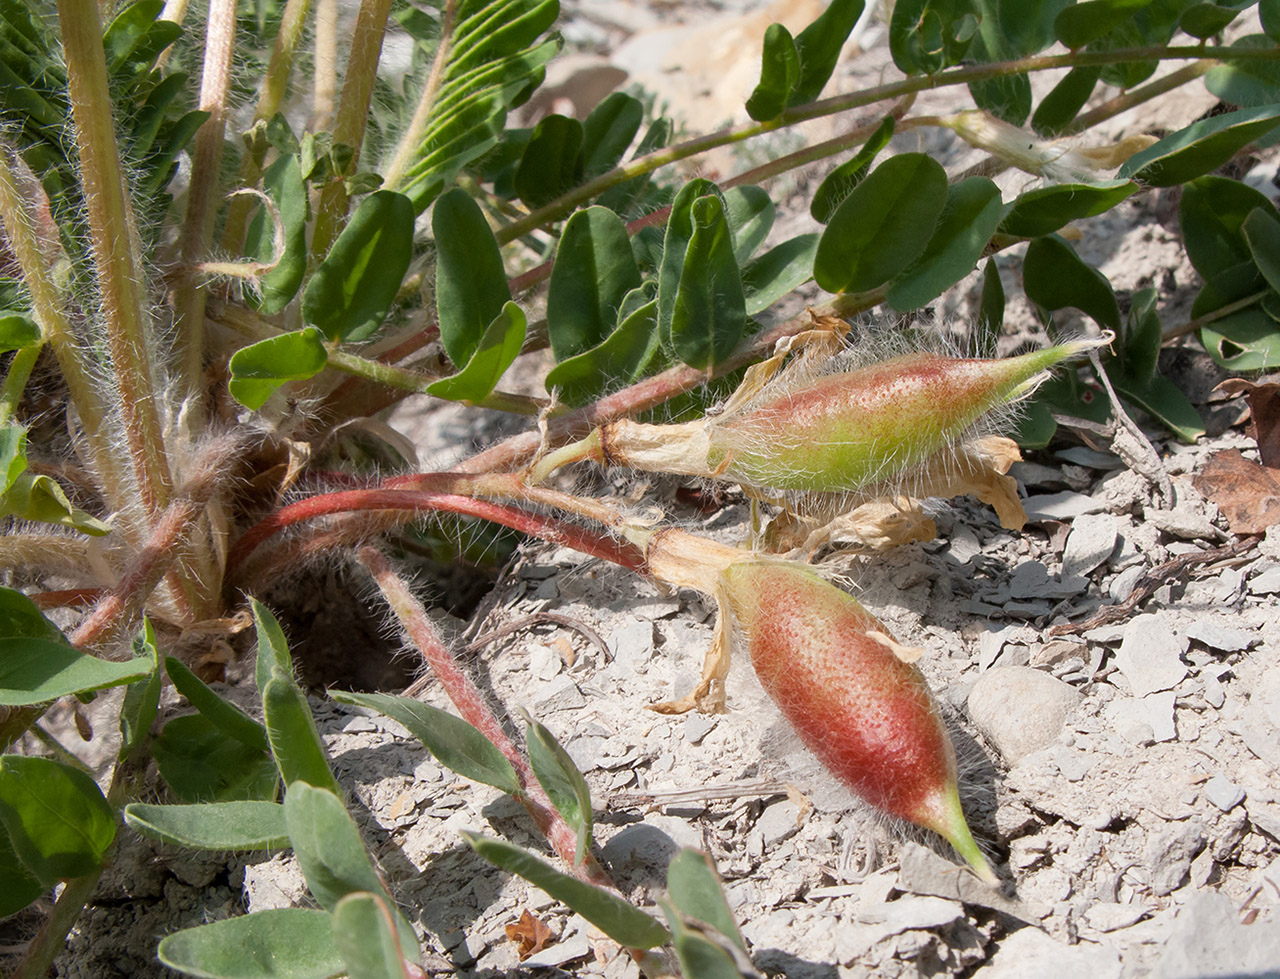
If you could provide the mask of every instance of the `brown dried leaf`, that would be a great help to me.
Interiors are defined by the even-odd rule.
[[[1257,443],[1262,464],[1273,469],[1280,468],[1280,381],[1270,380],[1257,383],[1241,378],[1229,378],[1218,385],[1216,389],[1232,394],[1244,393],[1248,399],[1252,413],[1251,434]]]
[[[507,936],[510,940],[518,943],[518,955],[520,962],[548,946],[556,936],[547,925],[524,909],[518,922],[504,926]]]
[[[1241,535],[1263,534],[1268,527],[1280,524],[1280,469],[1263,466],[1246,459],[1236,450],[1227,450],[1214,453],[1201,474],[1193,478],[1193,486],[1207,498],[1217,504],[1235,534]]]
[[[912,492],[921,496],[953,497],[966,494],[972,494],[995,509],[1003,527],[1020,531],[1028,518],[1018,496],[1016,480],[1007,475],[1010,467],[1022,459],[1016,443],[1006,437],[990,436],[975,439],[961,444],[952,451],[941,453],[927,464]]]

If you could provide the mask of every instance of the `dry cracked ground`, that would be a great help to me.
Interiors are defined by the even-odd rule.
[[[922,976],[1188,979],[1203,976],[1280,976],[1280,528],[1243,542],[1195,483],[1214,454],[1234,448],[1256,459],[1243,401],[1212,392],[1221,375],[1191,346],[1166,351],[1162,365],[1200,408],[1210,434],[1186,446],[1149,427],[1173,491],[1167,495],[1096,436],[1068,438],[1017,467],[1031,521],[1020,534],[1002,530],[991,511],[963,499],[938,507],[939,539],[870,558],[836,558],[861,599],[907,644],[925,649],[920,665],[947,711],[960,752],[971,821],[1016,891],[1000,898],[960,873],[936,842],[906,834],[854,805],[796,748],[740,664],[731,679],[728,714],[670,718],[644,708],[690,690],[711,637],[712,610],[690,593],[666,594],[621,570],[546,546],[527,546],[506,570],[462,642],[477,680],[511,712],[524,706],[565,743],[592,786],[601,856],[629,897],[650,905],[676,847],[695,846],[712,854],[759,971],[804,979]],[[517,805],[439,768],[396,723],[314,699],[318,722],[363,830],[422,939],[431,972],[464,976],[636,976],[636,966],[585,922],[532,887],[484,864],[462,843],[457,830],[474,829],[540,848]],[[567,36],[582,53],[550,91],[568,101],[627,73],[648,85],[696,130],[731,118],[751,84],[759,29],[783,12],[802,24],[813,15],[803,3],[747,12],[737,7],[582,2],[568,5]],[[126,832],[124,845],[59,963],[60,976],[159,976],[151,957],[157,938],[175,928],[236,913],[305,902],[305,887],[291,855],[226,859],[155,848]],[[1167,195],[1144,195],[1081,227],[1080,249],[1122,292],[1155,284],[1166,327],[1182,321],[1198,284],[1177,243],[1176,208]],[[478,435],[459,412],[405,404],[396,414],[426,460]],[[667,483],[654,483],[649,498],[667,501],[672,519],[729,542],[745,538],[748,511],[731,492],[710,517],[680,507]],[[1107,136],[1153,124],[1182,125],[1213,104],[1210,96],[1185,96],[1114,121]],[[880,29],[872,27],[839,76],[843,88],[879,81],[890,70]],[[526,910],[549,926],[552,938],[523,963],[507,931]],[[1010,262],[1006,280],[1012,332],[1035,327]],[[938,303],[939,317],[961,320],[975,299],[968,281]],[[789,188],[799,216],[817,175],[800,173]],[[969,162],[959,147],[930,145],[953,171]],[[730,156],[702,164],[705,171],[734,172],[753,160]],[[1275,166],[1262,157],[1247,178],[1267,190]],[[355,643],[340,654],[357,662],[365,651]],[[446,706],[429,684],[423,697]],[[109,756],[107,742],[85,750]]]

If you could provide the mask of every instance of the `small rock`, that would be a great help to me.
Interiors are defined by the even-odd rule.
[[[1181,823],[1173,824],[1149,840],[1144,852],[1144,860],[1150,876],[1150,886],[1152,893],[1158,896],[1168,895],[1180,887],[1187,881],[1193,859],[1204,848],[1206,840],[1203,825],[1194,819]]]
[[[1172,632],[1164,617],[1158,614],[1142,614],[1133,618],[1125,628],[1123,641],[1116,657],[1117,666],[1129,682],[1135,697],[1142,697],[1148,694],[1172,688],[1187,675],[1187,667],[1181,660],[1181,654],[1185,649],[1185,643]]]
[[[1019,618],[1034,619],[1048,615],[1052,610],[1052,603],[1047,600],[1025,600],[1021,601],[1011,600],[1004,604],[1003,611],[1006,615]]]
[[[1079,691],[1048,674],[1028,667],[999,667],[984,673],[974,685],[967,702],[968,712],[975,724],[991,741],[1010,765],[1016,764],[1020,759],[1055,742],[1060,734],[1067,715],[1083,698]]]
[[[643,672],[652,656],[654,644],[654,631],[652,621],[629,618],[618,625],[610,635],[608,643],[613,652],[617,669],[628,674]]]
[[[1128,927],[1149,915],[1150,911],[1141,905],[1104,902],[1087,909],[1085,917],[1091,927],[1101,932],[1109,932]]]
[[[687,822],[672,816],[650,815],[645,822],[631,825],[618,832],[602,847],[602,854],[607,865],[620,868],[643,866],[664,870],[682,847],[700,848],[703,844],[701,834]]]
[[[1128,600],[1137,584],[1147,570],[1142,565],[1135,565],[1127,568],[1121,572],[1113,579],[1108,587],[1108,593],[1111,598],[1118,603]]]
[[[1056,457],[1076,465],[1090,468],[1101,471],[1111,471],[1118,470],[1124,467],[1124,461],[1114,453],[1101,451],[1082,446],[1073,446],[1055,453]]]
[[[1241,595],[1244,588],[1244,568],[1227,568],[1218,576],[1213,585],[1213,592],[1215,600],[1221,605],[1234,605]]]
[[[1172,510],[1159,510],[1147,508],[1144,515],[1145,521],[1165,533],[1187,540],[1219,540],[1222,536],[1222,531],[1215,527],[1203,513],[1189,508],[1176,507]]]
[[[951,534],[945,553],[953,560],[960,564],[965,564],[974,557],[981,553],[981,545],[975,533],[968,526],[960,525]]]
[[[1086,575],[1106,561],[1112,553],[1117,542],[1118,530],[1116,518],[1110,514],[1101,513],[1083,515],[1075,520],[1067,539],[1062,560],[1062,574],[1065,579],[1075,575]]]
[[[1105,714],[1114,730],[1129,742],[1139,746],[1174,740],[1177,736],[1174,708],[1176,696],[1172,691],[1139,698],[1126,698],[1113,701],[1105,707]]]
[[[692,712],[686,715],[684,723],[684,738],[691,744],[699,744],[711,730],[715,728],[719,721],[719,716],[707,715],[697,712]]]
[[[1058,493],[1038,495],[1029,497],[1024,501],[1024,508],[1030,521],[1057,520],[1068,520],[1085,515],[1103,512],[1108,509],[1108,503],[1104,500],[1071,491],[1066,491]]]
[[[345,733],[363,733],[377,731],[378,727],[373,720],[365,716],[356,715],[348,719],[341,729]]]
[[[1248,583],[1248,588],[1251,594],[1274,594],[1280,591],[1280,567],[1273,567],[1250,579]]]
[[[1204,786],[1205,798],[1215,806],[1224,812],[1228,812],[1243,801],[1245,797],[1245,791],[1220,773],[1214,775]]]
[[[1086,644],[1070,640],[1061,639],[1051,641],[1039,647],[1033,647],[1030,653],[1029,664],[1034,667],[1049,666],[1064,662],[1077,657],[1083,661],[1087,659],[1088,648]]]
[[[591,947],[587,936],[580,934],[571,937],[565,941],[551,945],[531,955],[520,963],[521,969],[554,968],[585,957],[591,954]]]
[[[1260,637],[1240,630],[1227,627],[1212,620],[1202,619],[1191,624],[1185,631],[1186,638],[1199,642],[1208,647],[1223,652],[1239,652],[1249,649],[1260,641]]]
[[[800,808],[790,800],[783,800],[768,807],[757,821],[753,829],[761,835],[766,855],[772,849],[791,837],[797,832],[800,826]]]
[[[990,961],[981,968],[980,973],[983,979],[1025,979],[1032,976],[1051,976],[1055,979],[1120,979],[1122,968],[1119,953],[1108,945],[1077,944],[1072,946],[1060,943],[1038,929],[1028,927],[1015,932],[1003,941]]]
[[[1207,892],[1194,895],[1179,912],[1170,929],[1170,936],[1151,973],[1151,979],[1198,979],[1209,976],[1252,976],[1260,979],[1276,976],[1276,963],[1280,961],[1280,924],[1273,922],[1242,923],[1234,903],[1226,894]]]
[[[1016,568],[1009,583],[1010,593],[1014,599],[1040,599],[1059,600],[1079,595],[1087,589],[1089,581],[1081,576],[1064,577],[1061,581],[1051,578],[1045,563],[1038,561],[1025,561]]]
[[[534,700],[535,714],[540,716],[555,710],[580,709],[586,706],[586,698],[570,676],[562,674],[551,681],[540,691]]]

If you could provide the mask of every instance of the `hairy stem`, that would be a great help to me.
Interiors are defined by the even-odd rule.
[[[1192,319],[1163,333],[1162,338],[1162,345],[1194,332],[1211,323],[1222,319],[1259,302],[1268,294],[1269,290],[1262,290],[1226,305],[1214,311]]]
[[[401,137],[395,153],[384,174],[384,186],[393,190],[399,189],[404,172],[411,164],[418,151],[451,51],[452,36],[457,14],[457,0],[446,0],[442,18],[440,39],[433,57],[429,75],[409,126]]]
[[[314,45],[314,73],[311,130],[317,132],[328,130],[333,123],[337,84],[338,36],[338,0],[317,0]]]
[[[1064,68],[1108,65],[1132,61],[1205,59],[1205,48],[1187,45],[1076,52],[1057,55],[1038,55],[1007,61],[962,66],[933,74],[916,76],[851,93],[836,96],[787,110],[775,119],[728,129],[652,152],[585,183],[502,229],[496,237],[503,245],[564,216],[577,207],[614,186],[679,161],[722,146],[732,145],[813,119],[928,90],[1020,74]],[[1218,60],[1275,60],[1280,57],[1280,49],[1214,49]]]
[[[363,0],[357,17],[352,44],[333,133],[335,144],[343,144],[354,149],[353,167],[358,160],[392,0]],[[324,257],[336,237],[347,211],[348,200],[342,175],[334,175],[321,191],[311,246],[311,255],[317,258]]]
[[[157,513],[167,505],[172,491],[172,477],[164,447],[156,384],[149,355],[150,341],[145,314],[144,273],[136,227],[117,150],[98,7],[95,0],[58,0],[71,106],[78,135],[77,142],[91,244],[110,359],[111,387],[115,390],[137,492],[147,512]]]
[[[180,372],[182,398],[189,403],[183,417],[197,430],[203,424],[203,391],[204,321],[206,289],[197,282],[193,266],[204,258],[212,239],[217,197],[221,188],[220,176],[234,47],[237,0],[211,0],[208,17],[199,107],[210,114],[194,137],[191,177],[180,249],[183,277],[174,299],[175,315],[183,349]]]
[[[253,118],[253,124],[265,123],[280,111],[286,93],[298,47],[304,37],[304,31],[312,0],[287,0],[273,50],[259,90],[259,97]],[[238,255],[243,247],[249,216],[255,200],[249,195],[235,197],[229,205],[221,243],[223,250]],[[262,166],[266,150],[257,150],[256,146],[244,155],[236,183],[237,188],[256,187],[262,175]]]

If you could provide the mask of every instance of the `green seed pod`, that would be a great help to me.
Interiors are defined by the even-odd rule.
[[[790,562],[747,559],[723,568],[721,592],[737,630],[743,635],[759,680],[810,750],[854,793],[880,810],[936,832],[949,841],[980,877],[994,885],[999,883],[972,836],[960,806],[954,749],[922,673],[905,659],[882,625],[852,597],[805,567]]]

